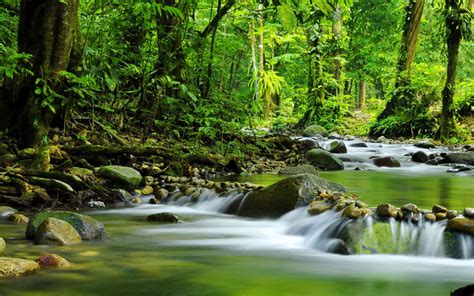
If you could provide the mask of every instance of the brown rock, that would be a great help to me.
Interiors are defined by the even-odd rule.
[[[457,217],[452,219],[448,221],[447,227],[446,229],[460,232],[472,235],[474,235],[474,219],[465,217],[463,216],[459,216]]]
[[[71,264],[64,258],[58,255],[54,254],[45,254],[35,260],[39,265],[42,269],[47,268],[65,268],[70,267]]]

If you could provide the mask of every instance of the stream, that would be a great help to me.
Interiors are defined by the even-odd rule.
[[[0,281],[0,296],[26,295],[184,295],[296,295],[302,293],[313,295],[417,295],[447,296],[454,289],[474,282],[474,247],[471,239],[465,242],[466,259],[445,258],[437,246],[436,234],[442,232],[444,225],[426,226],[416,242],[416,252],[408,255],[385,254],[344,256],[324,252],[332,240],[325,236],[326,230],[339,223],[338,213],[329,211],[317,216],[309,216],[303,208],[296,209],[277,220],[256,220],[221,214],[229,200],[217,197],[207,190],[199,203],[191,205],[180,199],[166,205],[141,205],[130,208],[86,212],[105,224],[109,237],[104,241],[84,242],[80,245],[64,247],[52,246],[38,246],[24,240],[24,226],[0,224],[0,233],[8,242],[8,248],[5,255],[32,259],[45,252],[58,253],[74,264],[73,269],[42,271],[33,276]],[[342,184],[371,206],[387,202],[399,206],[412,201],[422,208],[430,209],[433,204],[441,204],[449,208],[458,209],[474,205],[474,184],[471,172],[454,174],[446,173],[447,167],[411,163],[404,154],[422,149],[407,145],[369,144],[368,148],[349,148],[345,171],[320,173],[322,177]],[[144,222],[147,215],[165,211],[180,215],[185,219],[184,223],[167,225]],[[374,155],[391,155],[402,163],[401,168],[378,168],[370,164],[369,158]],[[240,176],[239,181],[268,185],[280,180],[281,176],[270,175]],[[398,234],[411,233],[409,225],[401,225]],[[354,167],[363,167],[363,171],[355,171]]]

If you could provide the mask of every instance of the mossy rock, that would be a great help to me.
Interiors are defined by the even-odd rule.
[[[306,160],[311,164],[316,167],[323,170],[344,170],[344,165],[342,161],[331,153],[321,149],[313,149],[306,152],[305,155]]]
[[[0,221],[6,221],[11,214],[14,214],[18,212],[16,209],[6,206],[0,206]]]
[[[36,244],[57,245],[62,245],[60,246],[68,245],[77,244],[81,242],[81,238],[78,232],[72,225],[65,221],[55,218],[49,217],[42,222],[38,227],[36,231],[34,240]]]
[[[320,136],[324,137],[328,137],[329,133],[328,132],[324,127],[317,125],[311,125],[307,127],[306,127],[303,132],[303,136],[308,137],[312,137],[320,135]]]
[[[105,230],[104,225],[92,217],[72,212],[64,211],[54,211],[50,212],[45,212],[39,213],[32,217],[29,222],[27,226],[26,233],[26,238],[32,240],[35,238],[35,234],[38,228],[43,221],[50,217],[65,221],[72,225],[76,230],[79,234],[82,240],[88,240],[101,239],[105,238],[106,234]]]
[[[34,261],[30,260],[21,259],[15,258],[0,257],[0,278],[7,278],[23,276],[34,274],[40,267],[38,263]]]
[[[108,166],[104,166],[99,169],[98,175],[102,177],[107,178],[115,182],[120,184],[125,185],[132,187],[136,187],[141,184],[142,178],[141,173],[132,168],[123,166],[112,165]]]
[[[307,174],[302,174],[286,178],[268,187],[258,191],[254,191],[250,193],[243,199],[237,214],[241,216],[252,217],[263,217],[276,218],[298,207],[308,205],[317,195],[317,191],[335,191],[344,192],[345,188],[341,185],[336,183],[330,182],[315,175]]]

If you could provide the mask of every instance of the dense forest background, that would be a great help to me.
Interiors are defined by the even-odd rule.
[[[145,141],[152,136],[186,140],[223,149],[239,150],[236,138],[245,128],[265,127],[277,132],[316,123],[334,132],[363,136],[410,137],[431,137],[454,143],[465,141],[471,137],[474,94],[474,44],[471,37],[473,1],[449,0],[303,0],[243,1],[227,0],[182,1],[172,0],[64,0],[18,1],[2,0],[0,7],[0,127],[28,147],[47,143],[50,127],[72,132],[78,141],[90,142],[94,130],[105,131],[110,134],[125,133]]]

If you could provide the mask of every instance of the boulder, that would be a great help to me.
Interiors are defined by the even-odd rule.
[[[318,196],[318,192],[331,191],[345,192],[345,188],[341,185],[336,183],[330,182],[315,175],[307,174],[302,174],[286,178],[270,186],[258,191],[253,191],[244,197],[236,215],[250,217],[267,217],[276,218],[300,206],[307,206],[314,198]]]
[[[15,258],[0,257],[0,278],[11,277],[16,277],[30,275],[35,273],[40,268],[39,264],[32,260],[19,259]]]
[[[50,217],[62,220],[67,222],[73,226],[79,234],[82,240],[86,240],[101,239],[106,236],[104,225],[92,217],[72,212],[64,211],[54,211],[50,212],[45,212],[39,213],[32,217],[27,225],[26,234],[26,239],[34,239],[37,229],[41,223],[45,220]]]
[[[305,153],[305,157],[308,162],[314,166],[320,169],[325,170],[343,170],[344,166],[343,162],[338,158],[329,152],[319,149],[312,149]]]
[[[378,216],[382,217],[391,218],[389,217],[396,218],[398,215],[398,211],[396,207],[390,204],[382,204],[377,206],[376,212]]]
[[[453,292],[452,291],[451,296],[473,296],[474,294],[474,284],[470,284],[470,285],[465,286],[457,289]]]
[[[81,242],[81,238],[79,234],[76,230],[72,225],[65,221],[50,217],[44,220],[38,227],[35,233],[34,240],[36,244],[57,245],[62,245],[60,246],[68,245],[77,244]]]
[[[319,175],[318,171],[317,170],[314,166],[305,164],[303,165],[286,167],[282,168],[279,172],[279,174],[284,175],[289,175],[287,176],[302,174],[308,174]]]
[[[0,206],[0,221],[6,221],[7,219],[10,215],[19,212],[15,209],[7,206]]]
[[[323,137],[327,137],[328,136],[328,132],[324,127],[317,125],[311,125],[307,127],[306,127],[304,131],[303,132],[303,136],[308,137],[313,137],[319,135]]]
[[[6,248],[6,244],[4,239],[0,237],[0,254],[4,253],[4,252]]]
[[[460,232],[472,235],[474,235],[474,219],[463,216],[459,216],[449,220],[446,229],[448,230]]]
[[[428,161],[429,159],[428,155],[425,152],[421,151],[417,151],[411,156],[411,160],[414,162],[420,163],[424,163]]]
[[[331,142],[327,145],[326,150],[332,153],[347,153],[347,148],[344,142],[342,141],[337,140]]]
[[[16,213],[9,215],[7,219],[8,222],[12,222],[14,224],[28,224],[29,220],[25,215],[17,213]]]
[[[474,151],[470,151],[472,152],[462,152],[452,153],[446,156],[445,160],[444,161],[449,163],[453,163],[470,165],[474,165]]]
[[[64,258],[58,255],[54,254],[44,254],[35,260],[39,265],[41,269],[50,268],[67,268],[71,266],[71,264]]]
[[[311,138],[302,138],[298,140],[298,141],[303,143],[307,151],[308,150],[315,148],[319,148],[320,147],[319,142]]]
[[[428,141],[421,141],[419,142],[414,144],[414,146],[419,148],[428,149],[435,148],[435,145]]]
[[[128,167],[113,165],[108,166],[104,166],[99,169],[98,175],[102,177],[107,178],[115,182],[132,187],[137,187],[141,183],[142,179],[141,173],[132,168]]]
[[[150,215],[146,217],[146,220],[150,222],[173,223],[179,223],[183,222],[182,218],[179,216],[172,213],[166,212],[161,212],[163,213],[158,213]]]
[[[389,157],[384,157],[374,158],[373,161],[374,164],[379,167],[399,167],[401,166],[399,162],[399,161],[392,157],[388,156]]]

